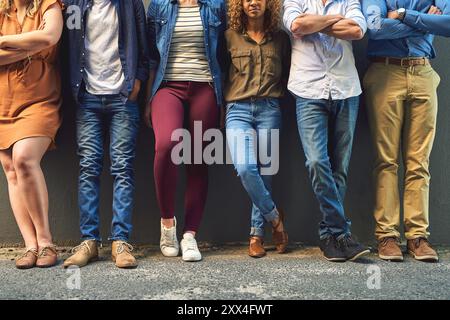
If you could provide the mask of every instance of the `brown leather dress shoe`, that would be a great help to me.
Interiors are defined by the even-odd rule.
[[[250,236],[249,255],[250,257],[257,258],[265,257],[266,253],[263,243],[263,239],[260,237],[256,236],[252,236],[251,238]]]
[[[136,268],[137,266],[137,262],[135,258],[131,253],[133,250],[133,246],[132,246],[126,242],[122,241],[113,241],[112,246],[112,259],[115,263],[118,268]]]
[[[439,258],[436,252],[431,246],[427,239],[423,237],[421,237],[411,240],[407,240],[407,247],[410,254],[417,260],[427,262],[438,262]]]
[[[400,248],[398,239],[395,237],[385,237],[380,240],[378,244],[378,254],[381,259],[389,261],[393,261],[398,262],[403,261],[403,256],[402,252]]]
[[[288,235],[286,231],[284,231],[284,225],[283,227],[283,231],[279,232],[277,230],[281,223],[285,224],[284,223],[284,214],[283,212],[279,210],[279,219],[278,223],[274,226],[272,226],[272,237],[273,241],[276,246],[276,248],[277,252],[281,254],[286,252],[287,251],[288,239]]]
[[[38,257],[38,251],[34,248],[30,249],[28,249],[24,254],[15,261],[16,267],[16,268],[21,269],[30,269],[36,266],[36,262]]]
[[[47,268],[55,266],[57,263],[58,258],[57,253],[56,246],[52,245],[51,246],[47,246],[42,248],[39,252],[36,264],[36,267],[43,268]]]

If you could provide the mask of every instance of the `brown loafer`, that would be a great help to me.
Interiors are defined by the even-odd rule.
[[[30,269],[36,266],[36,262],[38,257],[38,251],[34,248],[30,249],[28,249],[24,254],[15,261],[16,267],[16,268],[21,269]]]
[[[42,248],[39,253],[37,258],[36,267],[43,268],[47,268],[55,266],[57,263],[57,258],[58,260],[56,246],[52,245],[51,246],[47,246]]]
[[[260,237],[256,236],[252,236],[251,238],[250,236],[249,255],[250,257],[257,258],[265,257],[266,253],[263,243],[263,239]]]
[[[281,254],[286,252],[287,250],[288,240],[288,236],[287,232],[283,230],[284,231],[278,232],[277,230],[280,224],[282,223],[284,224],[284,213],[280,210],[278,211],[279,215],[279,221],[276,225],[272,227],[272,236],[273,242],[276,246],[276,248],[277,252]],[[283,227],[284,230],[284,225]]]

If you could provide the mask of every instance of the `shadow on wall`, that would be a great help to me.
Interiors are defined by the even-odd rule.
[[[274,192],[276,201],[287,213],[286,223],[291,240],[316,245],[318,224],[321,216],[304,166],[304,158],[297,132],[293,99],[289,96],[282,103],[284,125],[281,137],[281,160],[280,171],[274,181]],[[57,139],[58,149],[48,154],[43,161],[43,168],[46,174],[50,196],[50,217],[52,230],[56,241],[60,244],[77,242],[79,238],[77,198],[78,159],[76,154],[75,133],[75,107],[71,101],[70,95],[66,94],[63,110],[64,122]],[[206,210],[198,239],[215,243],[241,241],[247,241],[251,203],[231,165],[213,165],[210,171],[210,188]],[[430,202],[431,206],[431,229],[433,242],[444,244],[450,244],[448,233],[450,229],[450,193],[448,189],[450,182],[450,170],[447,169],[450,158],[450,111],[447,104],[450,99],[450,81],[448,73],[450,62],[446,52],[450,51],[450,43],[444,39],[437,39],[436,46],[439,57],[433,64],[443,80],[438,94],[441,101],[436,142],[431,161],[432,179]],[[371,182],[372,176],[371,169],[372,153],[364,103],[362,103],[358,122],[353,155],[350,167],[348,191],[346,201],[347,214],[352,221],[353,231],[362,241],[369,242],[373,241],[374,222],[372,215],[373,190]],[[142,124],[139,136],[136,166],[136,204],[133,217],[134,229],[132,241],[139,243],[159,243],[159,212],[156,201],[153,174],[154,139],[153,132]],[[0,177],[0,244],[21,242],[21,238],[9,206],[6,183],[3,173]],[[101,218],[101,233],[105,242],[109,235],[111,217],[112,181],[109,175],[109,157],[105,154],[104,173],[102,179]],[[367,66],[365,55],[366,42],[362,41],[355,43],[355,52],[358,68],[362,75]],[[183,200],[181,191],[184,190],[184,176],[181,170],[176,212],[181,226],[183,221]],[[63,73],[63,80],[68,78]]]

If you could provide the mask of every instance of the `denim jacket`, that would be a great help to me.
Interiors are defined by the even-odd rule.
[[[179,5],[177,0],[152,0],[149,6],[147,14],[147,22],[151,61],[158,61],[152,93],[152,98],[159,88],[163,80],[167,64],[172,36],[177,18]],[[214,85],[217,102],[219,106],[223,104],[222,83],[223,79],[222,74],[223,67],[219,61],[224,61],[221,58],[225,51],[224,32],[226,28],[226,10],[224,0],[198,0],[200,7],[200,13],[204,28],[205,40],[205,49]]]
[[[121,94],[127,98],[133,89],[136,78],[144,82],[148,80],[149,70],[156,65],[150,61],[146,30],[146,22],[145,9],[141,0],[112,0],[116,7],[119,18],[119,53],[126,81],[126,86]],[[71,87],[76,102],[84,77],[85,57],[86,13],[90,6],[92,6],[92,0],[62,0],[65,6],[64,15],[65,24],[63,41],[65,45],[63,49],[67,52]],[[80,28],[68,27],[72,24],[76,25],[77,15],[80,15],[81,21]]]

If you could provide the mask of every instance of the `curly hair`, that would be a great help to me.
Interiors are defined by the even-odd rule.
[[[28,17],[32,17],[36,14],[39,9],[41,5],[43,0],[31,0],[27,1],[29,2],[27,7],[26,14]],[[0,14],[3,14],[8,15],[12,5],[13,0],[0,0]]]
[[[243,0],[228,0],[228,9],[229,27],[234,30],[241,33],[245,31],[245,27],[247,22],[247,17],[243,9]],[[279,30],[281,22],[282,0],[266,0],[266,9],[264,19],[265,28],[267,32],[275,32]]]

